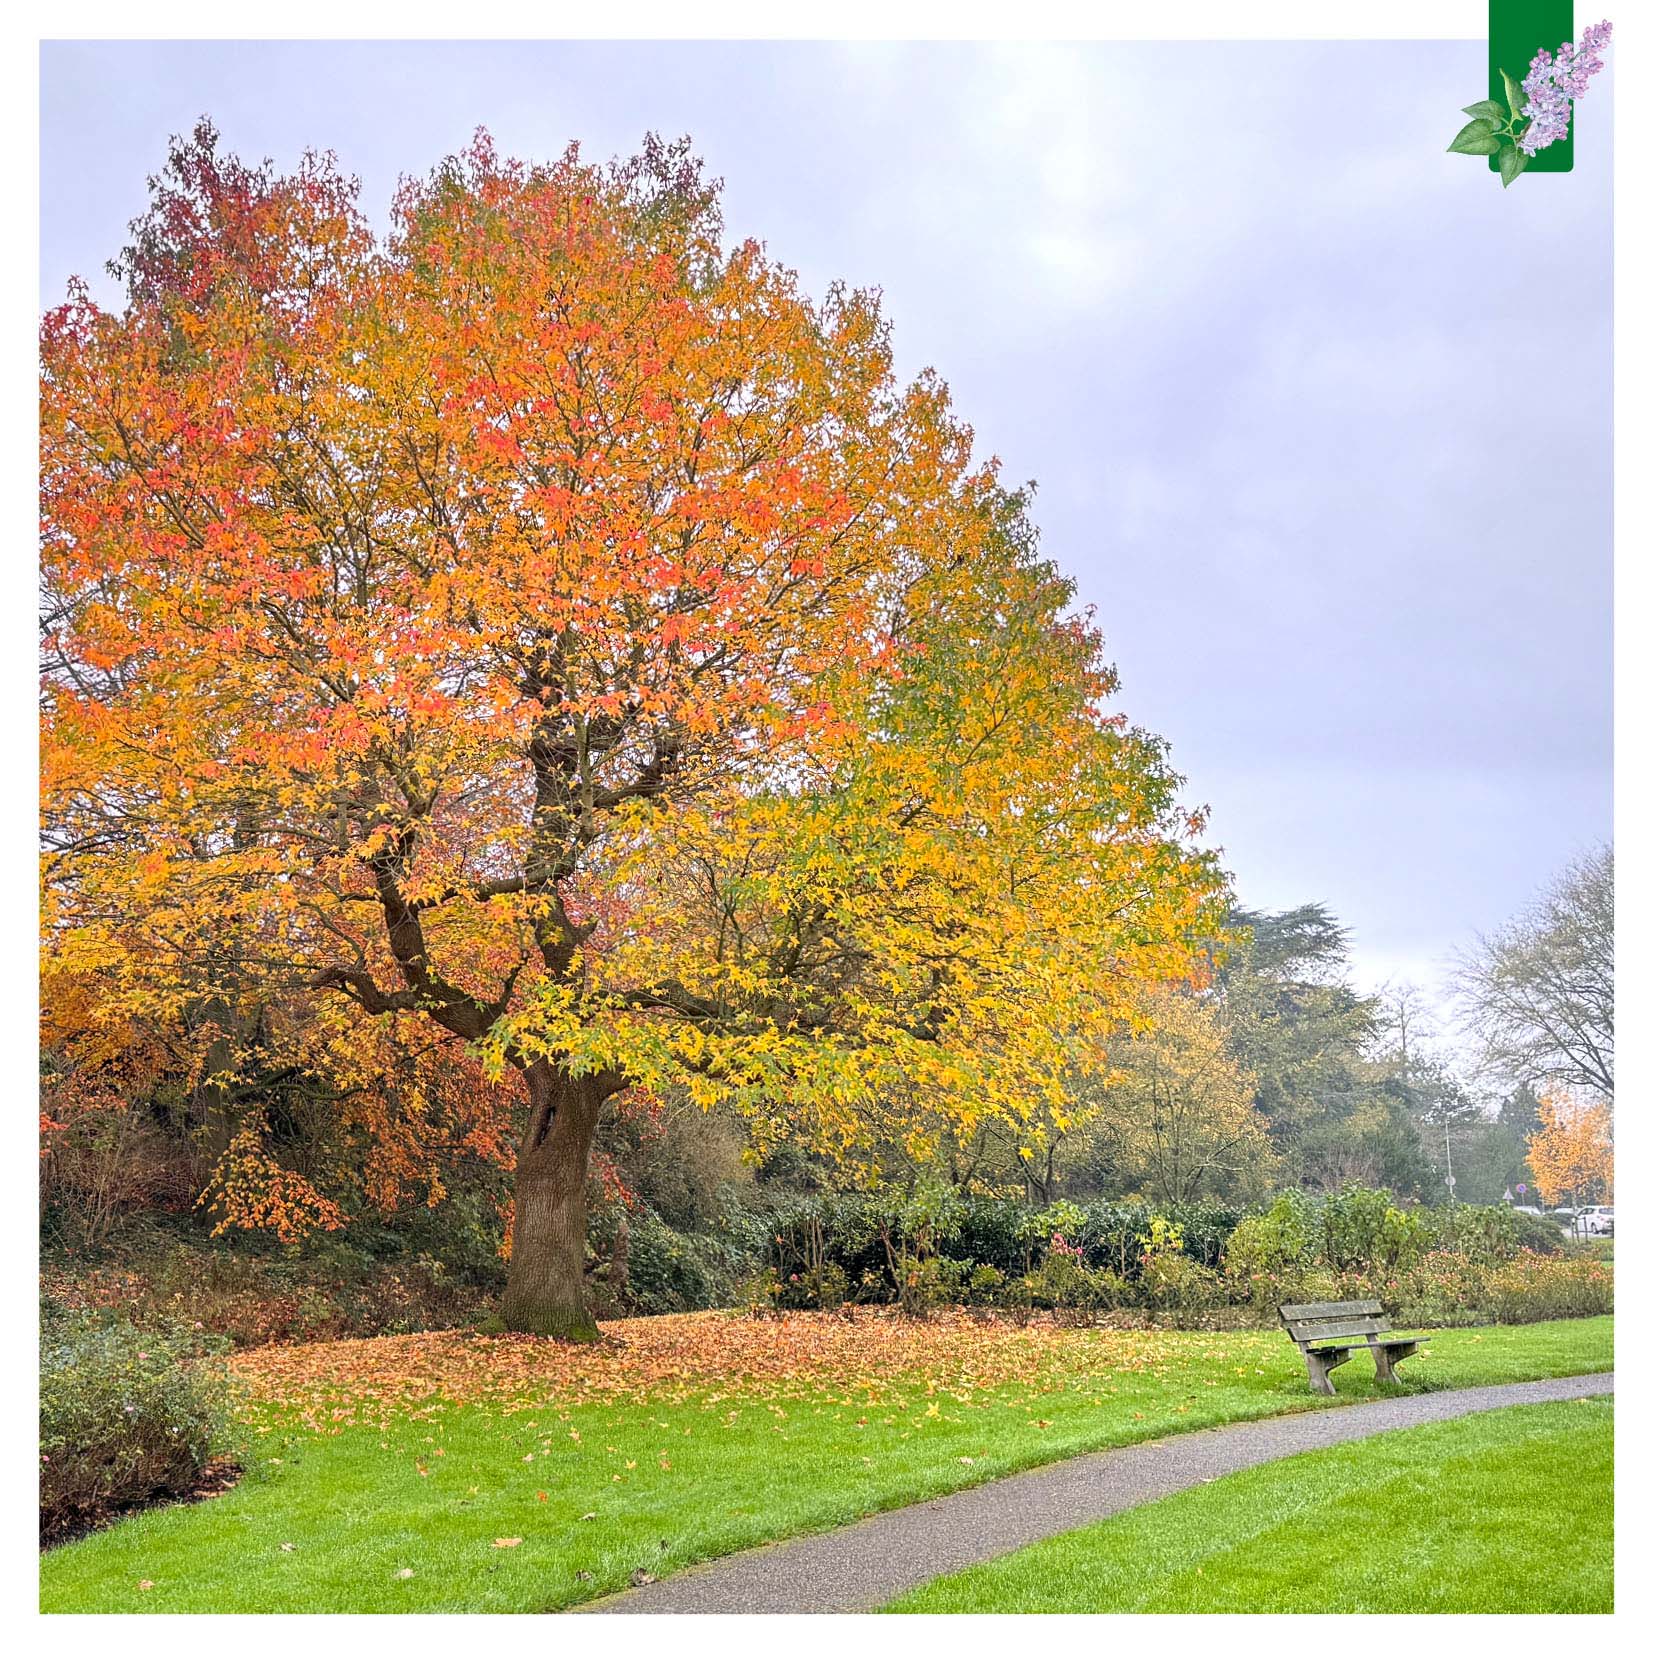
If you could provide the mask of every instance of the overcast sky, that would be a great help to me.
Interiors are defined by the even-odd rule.
[[[818,294],[834,278],[883,288],[904,373],[934,364],[1009,479],[1035,478],[1045,545],[1097,610],[1123,678],[1121,708],[1167,739],[1249,906],[1324,901],[1353,928],[1358,979],[1436,982],[1450,950],[1505,919],[1568,859],[1611,833],[1610,61],[1584,105],[1573,175],[1528,176],[1505,194],[1479,161],[1443,153],[1464,104],[1486,94],[1480,43],[1110,45],[1077,47],[330,43],[46,45],[42,62],[42,302],[56,302],[70,274],[102,278],[171,135],[210,112],[232,150],[290,165],[305,146],[335,149],[382,225],[398,173],[424,171],[486,124],[505,153],[548,159],[575,138],[594,159],[633,149],[644,130],[690,134],[725,189],[730,231],[758,236]]]

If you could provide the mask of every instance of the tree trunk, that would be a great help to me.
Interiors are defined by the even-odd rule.
[[[590,1147],[603,1100],[621,1087],[618,1075],[572,1076],[541,1060],[524,1069],[530,1102],[528,1124],[518,1152],[511,1257],[501,1314],[508,1330],[589,1342],[599,1335],[585,1299],[586,1183]]]

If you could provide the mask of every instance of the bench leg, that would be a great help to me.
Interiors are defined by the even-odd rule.
[[[1350,1351],[1346,1349],[1331,1350],[1318,1352],[1306,1349],[1304,1353],[1311,1388],[1321,1394],[1335,1397],[1336,1393],[1330,1378],[1331,1371],[1350,1360]]]
[[[1395,1365],[1415,1353],[1418,1347],[1416,1343],[1402,1343],[1387,1346],[1379,1345],[1372,1346],[1375,1363],[1377,1381],[1385,1384],[1397,1382],[1394,1372]]]

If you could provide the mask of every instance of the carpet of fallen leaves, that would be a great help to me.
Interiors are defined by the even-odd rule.
[[[1165,1376],[1174,1364],[1186,1375],[1189,1360],[1231,1361],[1259,1335],[1171,1335],[1152,1331],[1062,1330],[1039,1320],[1024,1326],[948,1314],[917,1322],[892,1311],[865,1311],[850,1319],[807,1312],[757,1320],[715,1311],[605,1323],[602,1340],[582,1347],[525,1336],[440,1332],[242,1351],[231,1362],[250,1402],[295,1410],[312,1428],[327,1430],[420,1410],[482,1403],[501,1412],[596,1402],[865,1399],[870,1405],[901,1389],[948,1395],[963,1403],[1011,1385],[1033,1394],[1128,1374]]]

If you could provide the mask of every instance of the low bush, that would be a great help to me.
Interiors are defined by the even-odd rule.
[[[591,1246],[593,1306],[602,1318],[738,1306],[806,1310],[895,1303],[919,1317],[947,1304],[1025,1314],[1040,1310],[1083,1324],[1114,1314],[1181,1325],[1273,1324],[1278,1304],[1372,1296],[1410,1323],[1443,1325],[1524,1316],[1516,1274],[1503,1274],[1498,1306],[1489,1297],[1493,1275],[1530,1257],[1612,1263],[1612,1240],[1567,1240],[1551,1221],[1497,1207],[1401,1208],[1386,1191],[1352,1185],[1330,1197],[1293,1189],[1250,1214],[1212,1204],[1159,1210],[1137,1200],[1029,1207],[934,1186],[872,1194],[796,1193],[748,1183],[719,1190],[702,1231],[678,1231],[646,1205],[606,1203],[594,1210]],[[158,1230],[115,1260],[93,1263],[67,1252],[48,1255],[45,1287],[72,1309],[109,1309],[145,1327],[197,1322],[243,1346],[479,1325],[495,1309],[502,1276],[487,1201],[478,1193],[440,1253],[434,1224],[410,1216],[399,1231],[366,1226],[290,1248],[252,1236],[231,1247]],[[1575,1291],[1541,1272],[1533,1278],[1553,1302],[1599,1303],[1609,1285]],[[604,1269],[622,1214],[629,1228],[629,1268],[617,1285]]]
[[[1433,1237],[1430,1223],[1422,1212],[1396,1207],[1390,1191],[1351,1183],[1315,1203],[1319,1224],[1316,1239],[1319,1261],[1336,1270],[1371,1268],[1393,1273],[1411,1266],[1426,1252]]]
[[[1177,1327],[1198,1327],[1208,1314],[1226,1301],[1223,1278],[1217,1272],[1179,1249],[1168,1249],[1152,1253],[1146,1260],[1140,1280],[1140,1293],[1144,1306]]]
[[[1068,1326],[1121,1317],[1186,1326],[1273,1323],[1279,1303],[1367,1298],[1380,1300],[1397,1324],[1444,1326],[1602,1312],[1611,1307],[1612,1274],[1595,1258],[1563,1259],[1552,1227],[1500,1207],[1402,1208],[1385,1190],[1353,1185],[1329,1197],[1288,1190],[1265,1210],[1242,1217],[1220,1207],[1161,1213],[1138,1202],[1081,1206],[1061,1200],[1046,1208],[926,1193],[907,1197],[814,1196],[768,1213],[770,1248],[749,1301],[784,1308],[834,1308],[845,1302],[897,1302],[918,1315],[947,1302],[1023,1315],[1042,1310]],[[1596,1265],[1591,1277],[1559,1266],[1576,1262]]]
[[[1418,1328],[1471,1324],[1492,1319],[1487,1307],[1487,1264],[1454,1252],[1436,1251],[1427,1254],[1410,1269],[1395,1277],[1357,1276],[1348,1281],[1345,1296],[1379,1298],[1395,1326]]]
[[[1438,1210],[1398,1207],[1388,1191],[1352,1184],[1332,1195],[1318,1197],[1297,1190],[1283,1193],[1267,1210],[1248,1216],[1234,1229],[1224,1264],[1232,1288],[1249,1296],[1272,1293],[1294,1299],[1314,1300],[1327,1275],[1396,1281],[1424,1267],[1429,1257],[1452,1258],[1484,1269],[1516,1258],[1524,1249],[1550,1255],[1562,1250],[1554,1224],[1502,1206],[1452,1205]],[[1451,1267],[1439,1261],[1425,1269],[1425,1274]]]
[[[1267,1210],[1243,1218],[1231,1235],[1224,1259],[1226,1272],[1235,1283],[1285,1281],[1312,1268],[1320,1255],[1321,1222],[1313,1200],[1301,1190],[1284,1192]]]
[[[79,1266],[73,1258],[49,1258],[42,1272],[45,1291],[68,1311],[111,1311],[139,1325],[156,1328],[196,1324],[240,1347],[466,1326],[488,1311],[494,1298],[491,1289],[470,1284],[433,1256],[383,1258],[361,1248],[335,1244],[301,1248],[231,1250],[198,1242],[170,1240],[131,1254],[121,1261]]]
[[[755,1273],[747,1251],[723,1235],[682,1233],[671,1229],[649,1212],[629,1218],[628,1287],[626,1309],[633,1313],[655,1314],[729,1305],[738,1301],[743,1280]]]
[[[40,1373],[40,1530],[43,1540],[63,1538],[105,1522],[126,1509],[196,1490],[214,1459],[229,1448],[229,1383],[222,1361],[194,1328],[139,1328],[121,1320],[63,1313],[48,1307],[42,1317]]]
[[[1495,1321],[1513,1324],[1611,1313],[1613,1308],[1613,1275],[1611,1266],[1594,1259],[1562,1259],[1523,1254],[1491,1271],[1486,1284],[1486,1301]]]
[[[1319,1283],[1320,1288],[1303,1301],[1367,1298],[1379,1300],[1395,1326],[1418,1328],[1526,1322],[1613,1313],[1613,1269],[1597,1261],[1543,1256],[1522,1250],[1508,1260],[1487,1262],[1455,1252],[1435,1249],[1408,1269],[1393,1275],[1369,1271],[1349,1271]]]
[[[1516,1248],[1544,1255],[1559,1255],[1564,1249],[1564,1240],[1559,1227],[1554,1220],[1536,1214],[1510,1210],[1509,1215],[1513,1223]]]
[[[1428,1225],[1435,1248],[1456,1252],[1475,1261],[1486,1264],[1513,1258],[1522,1245],[1518,1216],[1504,1205],[1485,1206],[1454,1204],[1431,1214]]]
[[[1007,1278],[1003,1271],[995,1266],[986,1264],[972,1264],[965,1280],[963,1300],[966,1304],[975,1307],[992,1306],[1001,1300],[1007,1287]]]
[[[1120,1275],[1108,1269],[1088,1265],[1083,1247],[1054,1232],[1044,1259],[1036,1270],[1023,1277],[1017,1301],[1050,1310],[1060,1325],[1091,1325],[1100,1316],[1128,1302],[1128,1287]]]

